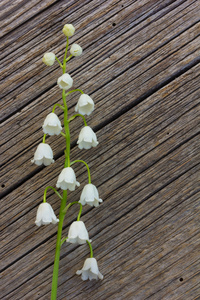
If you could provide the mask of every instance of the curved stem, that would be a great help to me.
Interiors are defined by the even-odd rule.
[[[73,90],[72,90],[66,93],[66,97],[67,96],[72,93],[78,91],[82,94],[84,94],[84,92],[80,89],[75,89]]]
[[[43,142],[41,143],[45,143],[46,135],[45,133],[43,137]]]
[[[87,240],[86,242],[88,243],[90,250],[90,258],[93,258],[93,251],[91,243]]]
[[[79,215],[78,213],[77,222],[78,220],[79,222],[82,211],[82,204],[80,202],[76,201],[70,203],[64,208],[63,212],[66,213],[69,208],[73,205],[75,204],[79,204],[80,206]]]
[[[81,162],[81,163],[85,164],[86,167],[88,172],[88,181],[90,185],[91,183],[91,179],[90,170],[88,165],[85,161],[81,160],[76,160],[72,162],[71,162],[70,166],[75,163],[77,162]]]
[[[70,122],[78,116],[79,116],[83,119],[85,127],[86,125],[87,127],[87,123],[85,117],[81,114],[77,114],[73,115],[69,120],[68,118],[68,122]]]
[[[53,106],[52,112],[54,113],[55,110],[57,106],[59,107],[64,111],[65,108],[61,105],[57,103]]]
[[[47,186],[44,191],[43,202],[46,202],[46,194],[48,189],[52,189],[61,200],[64,199],[62,197],[56,189],[51,186]]]
[[[78,202],[78,203],[80,206],[79,213],[77,217],[77,221],[80,221],[81,214],[82,212],[82,204]]]

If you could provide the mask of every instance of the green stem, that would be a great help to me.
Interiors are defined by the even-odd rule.
[[[57,294],[58,276],[59,267],[60,253],[61,243],[62,231],[63,223],[65,215],[64,209],[66,205],[67,197],[67,191],[63,191],[63,197],[61,201],[60,211],[59,214],[59,219],[57,236],[56,249],[54,263],[53,276],[52,281],[51,300],[56,300]]]
[[[59,107],[64,111],[65,108],[61,105],[57,103],[53,106],[52,112],[54,113],[55,110],[57,106]]]
[[[61,242],[61,246],[62,246],[64,242],[69,238],[67,237],[63,238],[62,238]]]
[[[76,201],[70,203],[64,208],[63,212],[66,214],[67,210],[73,205],[75,204],[79,204],[80,206],[79,215],[78,213],[77,221],[81,220],[80,219],[80,218],[82,211],[82,204],[80,202]]]
[[[43,202],[46,202],[46,194],[48,189],[52,189],[61,200],[64,199],[62,197],[56,189],[51,186],[47,186],[44,191]]]
[[[69,120],[68,118],[68,122],[70,122],[78,116],[79,116],[83,119],[85,127],[86,125],[87,127],[87,123],[85,117],[81,114],[77,114],[73,115]]]
[[[81,160],[76,160],[72,162],[71,162],[70,166],[71,165],[77,162],[81,162],[81,163],[85,164],[86,167],[88,172],[88,183],[91,184],[91,179],[90,170],[88,165],[85,161]]]
[[[64,137],[65,137],[66,140],[66,135],[62,132],[60,134]]]
[[[69,39],[67,36],[67,40],[65,52],[63,60],[63,74],[66,73],[66,60],[67,52],[69,43]]]
[[[90,258],[93,258],[93,251],[91,243],[87,240],[86,242],[88,243],[90,250]]]
[[[43,142],[41,143],[45,143],[46,135],[45,133],[43,137]]]
[[[57,57],[55,56],[56,61],[58,62],[61,68],[63,68],[63,66]]]
[[[80,89],[75,89],[73,90],[72,90],[66,93],[66,97],[67,96],[72,93],[78,91],[82,94],[84,94],[84,92]]]
[[[71,55],[64,61],[66,62],[70,60],[73,55]]]
[[[80,219],[82,211],[82,204],[78,202],[78,203],[80,206],[80,208],[79,213],[77,217],[77,221],[80,221]]]
[[[70,138],[69,123],[64,121],[64,125],[66,136],[66,147],[65,156],[66,154],[65,159],[65,167],[70,167]],[[67,120],[67,113],[65,109],[64,116],[64,120]]]
[[[68,119],[68,110],[66,100],[65,90],[63,89],[62,95],[63,99],[64,107],[65,107],[64,114],[64,126],[66,138],[66,144],[65,159],[65,163],[64,167],[70,167],[70,135]]]

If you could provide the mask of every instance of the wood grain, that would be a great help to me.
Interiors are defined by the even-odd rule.
[[[41,203],[44,189],[48,185],[55,186],[57,178],[63,165],[65,142],[62,136],[46,138],[54,151],[55,163],[47,167],[38,167],[29,163],[42,136],[41,125],[55,102],[62,103],[60,91],[55,82],[61,72],[56,64],[49,69],[40,62],[44,52],[53,51],[61,59],[65,43],[61,31],[64,23],[73,23],[76,28],[75,35],[70,39],[70,43],[77,42],[83,47],[83,56],[69,60],[68,67],[75,83],[74,88],[81,88],[95,100],[95,112],[87,118],[88,125],[96,131],[99,146],[88,151],[77,150],[76,141],[83,122],[78,119],[71,124],[71,159],[85,159],[91,168],[92,181],[98,188],[101,197],[104,201],[98,208],[84,207],[82,216],[93,242],[94,253],[104,277],[104,281],[84,282],[75,274],[82,266],[89,253],[86,245],[79,246],[66,243],[62,246],[59,276],[58,299],[89,299],[180,300],[192,300],[200,298],[199,249],[200,238],[199,223],[199,195],[200,154],[199,135],[200,103],[199,74],[200,70],[199,43],[199,2],[193,0],[161,1],[146,0],[138,1],[90,0],[82,1],[66,0],[52,1],[11,1],[3,0],[0,5],[1,37],[1,128],[1,207],[0,258],[1,283],[0,300],[50,299],[50,294],[57,226],[50,225],[37,228],[34,223],[37,207]],[[78,201],[81,190],[87,179],[87,170],[78,164],[73,167],[82,186],[74,192],[69,192],[69,201]],[[62,233],[67,236],[69,226],[77,215],[77,207],[73,206],[68,213]],[[50,190],[47,199],[58,216],[60,202]],[[79,94],[69,96],[69,114],[72,116]],[[56,109],[58,115],[63,123],[62,112]]]

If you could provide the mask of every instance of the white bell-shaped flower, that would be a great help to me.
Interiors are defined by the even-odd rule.
[[[36,218],[35,224],[38,226],[50,224],[51,223],[55,224],[60,221],[58,220],[50,204],[45,202],[46,203],[41,203],[38,208]]]
[[[92,99],[89,95],[85,94],[82,94],[79,99],[77,105],[75,107],[75,111],[83,115],[90,115],[94,109],[94,103]]]
[[[62,129],[61,123],[58,117],[55,113],[52,113],[48,114],[44,121],[44,123],[42,127],[45,134],[54,135],[59,135]]]
[[[79,203],[81,203],[83,205],[87,204],[91,206],[95,206],[95,207],[99,206],[99,203],[103,202],[103,200],[99,198],[99,194],[97,189],[95,185],[91,184],[86,184],[83,189],[80,198]]]
[[[70,226],[68,234],[68,237],[66,241],[71,243],[75,243],[82,244],[86,243],[87,240],[90,241],[89,238],[88,232],[86,228],[84,223],[81,221],[74,221]]]
[[[51,52],[47,53],[45,53],[42,59],[43,63],[47,65],[48,66],[52,66],[54,64],[55,60],[55,54]]]
[[[75,29],[73,25],[71,24],[65,24],[63,28],[63,30],[62,30],[65,35],[65,36],[69,37],[73,35],[75,31]]]
[[[97,280],[98,278],[102,280],[103,278],[103,276],[99,271],[96,259],[94,257],[92,258],[87,258],[85,261],[82,269],[77,271],[76,273],[77,275],[81,275],[81,279],[85,281],[85,280],[89,279],[90,280],[95,279]]]
[[[44,143],[40,143],[37,148],[34,155],[34,159],[30,161],[33,163],[34,163],[39,166],[43,164],[46,166],[51,165],[49,164],[54,163],[53,156],[53,152],[51,148],[48,144]]]
[[[91,147],[95,147],[100,143],[97,140],[96,134],[94,132],[89,126],[86,126],[81,129],[77,143],[79,148],[82,149],[90,149]]]
[[[63,75],[58,78],[57,82],[58,86],[62,89],[67,90],[71,88],[73,84],[73,80],[69,74],[68,73],[64,73]]]
[[[82,49],[80,45],[79,47],[79,45],[74,43],[74,45],[73,43],[70,49],[70,51],[71,55],[76,56],[80,56],[82,53]]]
[[[62,188],[60,189],[65,190],[70,189],[68,190],[73,191],[75,190],[75,186],[80,186],[80,184],[77,180],[76,182],[76,177],[74,171],[71,167],[65,167],[61,172],[58,178],[58,180],[56,186],[58,188]]]

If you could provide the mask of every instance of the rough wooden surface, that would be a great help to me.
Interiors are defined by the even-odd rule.
[[[1,39],[1,152],[1,286],[0,299],[6,300],[31,299],[50,299],[51,282],[57,227],[52,225],[38,228],[34,224],[37,207],[42,200],[44,188],[50,184],[54,186],[63,164],[65,143],[63,137],[46,137],[53,150],[56,163],[47,167],[38,167],[30,163],[37,145],[42,139],[41,126],[45,117],[51,110],[54,103],[61,102],[61,93],[55,82],[61,73],[57,64],[47,68],[40,60],[45,52],[52,51],[61,59],[66,42],[61,31],[64,23],[73,23],[77,31],[70,41],[79,43],[84,50],[83,55],[72,59],[68,64],[69,72],[74,80],[74,88],[81,88],[95,100],[95,112],[86,119],[98,136],[99,146],[88,151],[80,151],[75,144],[82,124],[80,119],[71,125],[71,139],[72,159],[86,159],[91,169],[92,181],[97,187],[104,202],[97,208],[84,207],[82,218],[93,241],[94,253],[104,277],[104,281],[84,282],[74,273],[82,266],[84,259],[88,257],[88,247],[66,244],[62,246],[59,276],[58,299],[112,299],[191,300],[200,298],[200,270],[199,245],[200,241],[199,218],[200,197],[199,181],[200,167],[199,124],[200,74],[199,1],[168,0],[116,1],[112,0],[74,1],[3,0],[0,5]],[[66,236],[70,223],[77,217],[77,207],[72,207],[65,220],[64,231]],[[79,165],[74,165],[75,171],[82,188],[86,180],[86,170]],[[59,202],[52,192],[48,192],[48,201],[58,216]],[[69,99],[69,115],[73,114],[77,99],[77,93]],[[69,194],[69,201],[79,200],[80,188]],[[62,112],[56,111],[63,122]]]

